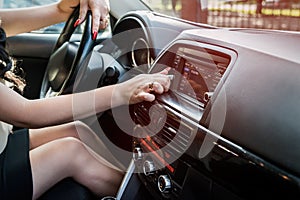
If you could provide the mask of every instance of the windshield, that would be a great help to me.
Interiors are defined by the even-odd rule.
[[[134,11],[143,9],[147,9],[145,5],[149,7],[152,10],[167,15],[180,18],[191,21],[219,27],[248,28],[267,29],[271,29],[295,31],[300,31],[300,0],[122,0],[123,4],[119,4],[121,0],[110,0],[112,10],[113,14],[119,17],[128,11]],[[5,8],[28,7],[28,6],[43,5],[55,2],[59,0],[0,0],[0,7]],[[63,25],[57,25],[48,30],[56,33]]]
[[[271,29],[300,31],[300,0],[141,0],[153,10],[160,13],[196,22],[203,23],[215,26],[222,27],[248,28]]]
[[[43,5],[51,3],[58,1],[59,0],[43,0],[39,1],[33,0],[0,0],[0,4],[2,8],[14,8],[27,7],[39,5]]]

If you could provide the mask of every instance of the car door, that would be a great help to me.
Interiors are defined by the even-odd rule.
[[[39,97],[40,88],[50,55],[58,37],[59,33],[51,34],[46,34],[42,32],[40,33],[28,33],[15,36],[8,38],[8,49],[11,55],[18,60],[23,70],[24,70],[26,83],[26,88],[24,92],[24,96],[30,99],[34,99]]]

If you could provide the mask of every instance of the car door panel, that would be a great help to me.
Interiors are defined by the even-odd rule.
[[[57,39],[60,34],[42,34],[30,33],[21,34],[16,36],[9,37],[7,40],[7,45],[9,53],[15,58],[19,60],[22,68],[25,72],[26,88],[24,92],[24,96],[31,99],[34,99],[39,97],[40,88],[48,61]]]

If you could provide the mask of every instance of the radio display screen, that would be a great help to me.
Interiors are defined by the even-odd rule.
[[[180,47],[177,51],[173,64],[173,66],[181,75],[180,80],[177,86],[177,91],[202,103],[206,103],[205,95],[214,91],[217,85],[221,79],[230,61],[229,57],[225,57],[217,54],[217,52],[212,52],[205,49],[194,49],[186,47]]]

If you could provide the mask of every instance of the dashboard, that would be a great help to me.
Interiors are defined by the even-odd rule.
[[[72,86],[73,92],[79,92],[122,82],[142,73],[155,73],[167,67],[171,68],[169,73],[174,77],[169,92],[162,95],[157,95],[154,102],[145,102],[134,105],[122,106],[99,113],[84,120],[94,131],[105,146],[100,146],[97,152],[123,170],[125,174],[117,199],[124,200],[150,200],[233,199],[299,199],[300,193],[300,125],[299,121],[300,111],[299,103],[300,95],[300,45],[300,34],[296,32],[260,30],[252,29],[218,28],[173,18],[149,11],[137,11],[128,13],[113,23],[112,32],[99,34],[96,45],[86,57],[78,73],[74,73],[76,82]],[[44,74],[52,48],[57,39],[54,35],[24,34],[10,38],[10,52],[23,60],[31,75],[29,82],[30,90],[40,85],[39,77]],[[75,38],[70,43],[70,55],[75,54],[80,38]],[[29,44],[32,50],[28,51]]]
[[[172,82],[170,93],[161,96],[153,103],[142,103],[134,106],[134,117],[136,124],[133,142],[135,164],[139,173],[139,177],[147,187],[149,191],[155,198],[186,199],[197,198],[198,192],[189,194],[184,188],[191,187],[193,183],[184,182],[193,168],[188,158],[196,161],[204,157],[203,152],[203,143],[209,144],[204,148],[206,150],[214,148],[210,142],[205,141],[205,133],[207,129],[199,124],[205,109],[217,88],[227,69],[231,67],[235,59],[235,53],[225,49],[181,38],[172,43],[156,60],[151,68],[150,73],[154,73],[167,66],[173,69],[169,72],[175,77]],[[207,188],[211,184],[209,180],[204,186]],[[201,195],[209,195],[209,190]],[[197,179],[202,180],[199,176]]]
[[[121,82],[141,73],[155,73],[167,67],[171,67],[170,74],[174,76],[169,93],[157,96],[154,102],[144,102],[129,107],[130,117],[122,115],[126,111],[120,111],[117,118],[123,120],[128,129],[124,131],[118,128],[116,117],[112,111],[105,112],[98,120],[107,136],[120,148],[128,152],[125,166],[129,166],[122,188],[121,199],[255,199],[279,197],[293,199],[299,195],[299,151],[291,151],[288,147],[292,142],[295,147],[299,137],[294,134],[295,141],[291,141],[285,137],[283,123],[272,124],[272,120],[278,121],[282,120],[291,125],[293,130],[299,130],[296,122],[286,114],[283,120],[272,106],[280,107],[283,100],[281,92],[271,93],[274,82],[281,87],[287,86],[285,80],[280,74],[292,74],[300,62],[292,55],[295,49],[287,50],[287,45],[300,36],[260,31],[220,29],[189,23],[149,12],[130,13],[118,21],[114,29],[113,51],[105,51],[120,63],[119,68],[125,67],[128,71],[121,73],[117,81]],[[295,114],[295,97],[288,104],[284,104],[285,108]],[[273,104],[261,93],[277,97]],[[279,143],[286,148],[282,151],[272,146]],[[271,39],[273,46],[263,45],[263,41]],[[296,91],[297,81],[287,84]],[[284,47],[279,41],[284,37],[287,43]],[[285,155],[291,156],[287,165]],[[284,70],[281,66],[288,66],[288,71]],[[274,191],[274,187],[284,189]],[[112,137],[111,132],[118,133]],[[272,70],[266,66],[272,66]]]

